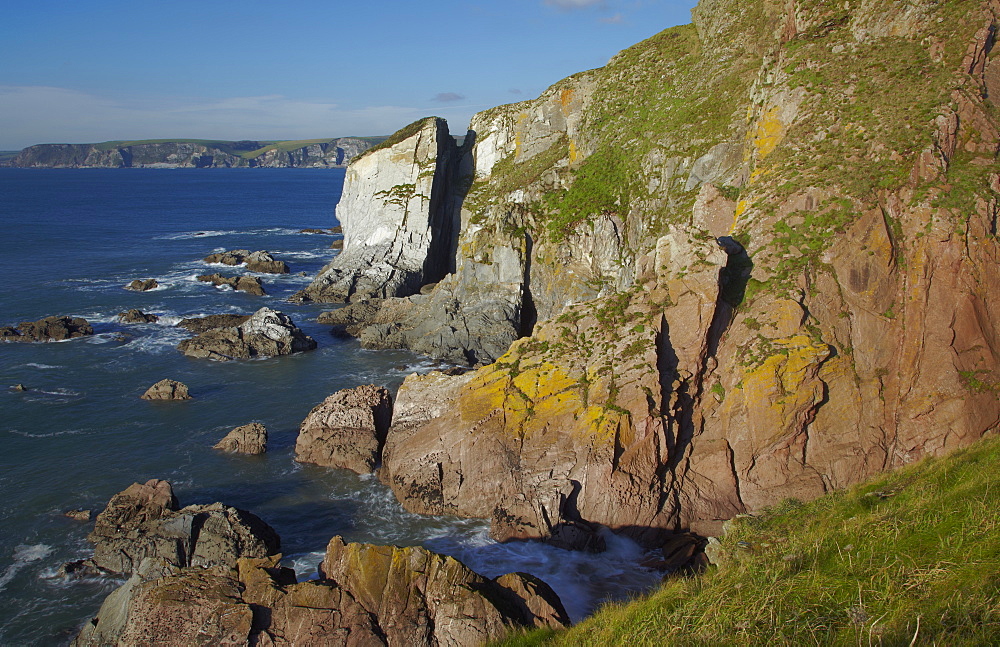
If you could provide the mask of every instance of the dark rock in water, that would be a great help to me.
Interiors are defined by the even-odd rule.
[[[106,509],[97,516],[94,529],[86,538],[95,545],[93,560],[95,566],[107,572],[127,575],[133,573],[146,557],[160,557],[175,567],[197,566],[201,567],[224,566],[232,569],[240,557],[262,557],[279,552],[281,542],[274,530],[253,514],[218,503],[207,505],[193,505],[180,509],[169,482],[153,479],[144,484],[135,483],[111,499]]]
[[[267,441],[267,430],[263,424],[255,422],[234,429],[215,445],[214,448],[230,452],[256,455],[265,453]]]
[[[158,321],[159,317],[153,314],[147,314],[137,309],[130,309],[118,314],[118,320],[122,323],[138,324],[149,323],[154,323]]]
[[[91,516],[91,510],[83,510],[74,509],[68,510],[63,515],[67,517],[79,521],[86,522],[90,520]]]
[[[11,386],[12,390],[20,392],[25,392],[29,390],[24,384],[18,383],[12,387]]]
[[[301,424],[295,450],[297,461],[330,467],[345,468],[361,474],[373,472],[381,454],[392,415],[391,396],[385,388],[372,385],[364,385],[355,388],[338,391],[313,408]]]
[[[147,291],[159,287],[159,282],[155,279],[143,279],[145,280],[135,279],[124,288],[135,291]]]
[[[210,255],[202,259],[207,263],[220,263],[233,266],[244,264],[250,271],[275,274],[287,274],[290,270],[286,262],[274,259],[267,251],[232,250]]]
[[[85,319],[78,317],[56,316],[50,316],[37,321],[20,323],[15,327],[0,327],[0,340],[6,341],[31,342],[56,341],[93,335],[94,331],[92,327]]]
[[[508,574],[492,580],[478,575],[453,558],[437,555],[424,549],[345,543],[337,536],[329,543],[321,571],[323,579],[297,582],[293,571],[279,566],[280,556],[240,559],[235,568],[175,568],[161,559],[147,558],[127,582],[107,597],[96,618],[84,626],[74,644],[79,646],[150,644],[150,637],[171,637],[171,644],[290,645],[398,645],[417,647],[444,645],[475,645],[499,638],[514,628],[559,628],[569,623],[560,600],[547,584],[525,574]]]
[[[195,318],[185,318],[176,325],[191,332],[198,334],[217,328],[226,328],[239,326],[249,319],[251,315],[218,314]]]
[[[287,315],[265,307],[259,310],[237,327],[213,328],[191,339],[182,341],[177,348],[190,357],[224,360],[279,356],[315,349],[317,345],[315,341],[303,333]]]
[[[333,241],[330,245],[330,249],[337,250],[343,250],[344,246],[344,242],[343,239],[338,239]]]
[[[240,276],[227,277],[216,273],[209,275],[199,275],[197,278],[198,281],[211,283],[216,286],[227,285],[238,291],[242,291],[255,296],[264,296],[265,294],[260,277]]]
[[[146,400],[159,400],[163,401],[184,400],[191,399],[188,388],[184,383],[169,379],[163,379],[148,388],[146,392],[140,397]]]

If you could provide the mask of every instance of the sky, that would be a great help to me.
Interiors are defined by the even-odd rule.
[[[17,150],[36,143],[85,143],[124,139],[175,138],[278,140],[390,134],[418,118],[434,115],[446,118],[453,133],[464,133],[472,114],[490,107],[535,98],[550,85],[573,73],[602,66],[617,52],[674,25],[689,23],[694,0],[253,0],[85,0],[0,0],[6,6],[0,26],[0,150]]]

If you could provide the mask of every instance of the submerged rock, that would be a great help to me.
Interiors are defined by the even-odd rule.
[[[225,360],[280,356],[315,349],[317,345],[313,339],[302,332],[286,314],[265,307],[260,309],[241,324],[235,327],[212,328],[195,337],[181,342],[178,347],[184,354],[192,357]]]
[[[214,448],[230,452],[256,455],[266,453],[267,431],[263,424],[255,422],[234,429],[215,445]]]
[[[122,323],[136,324],[151,323],[156,323],[160,318],[154,314],[147,314],[137,309],[129,309],[129,310],[118,313],[118,320]]]
[[[79,317],[57,316],[51,316],[32,322],[21,322],[15,327],[0,327],[0,340],[6,341],[31,342],[57,341],[93,335],[95,329],[84,319]]]
[[[148,388],[146,392],[140,397],[146,400],[184,400],[191,399],[188,387],[181,382],[169,379],[163,379]]]
[[[197,278],[198,281],[210,283],[215,286],[226,285],[237,291],[242,291],[255,296],[263,296],[266,294],[263,288],[261,279],[259,277],[243,276],[237,276],[229,277],[217,273],[209,275],[199,275]]]
[[[155,279],[135,279],[124,288],[135,291],[148,291],[159,287],[159,282]]]
[[[346,468],[360,474],[371,473],[379,460],[391,419],[392,413],[391,397],[387,389],[371,385],[364,385],[351,389],[346,389],[333,394],[311,410],[301,425],[295,448],[296,461],[331,467]]]

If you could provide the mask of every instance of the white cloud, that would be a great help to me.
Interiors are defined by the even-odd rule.
[[[237,139],[290,139],[361,135],[389,134],[427,113],[425,107],[375,106],[347,109],[331,101],[294,99],[278,95],[225,98],[221,99],[191,98],[155,100],[150,99],[123,101],[63,88],[38,86],[0,86],[0,149],[15,150],[35,143],[75,143],[127,139],[163,138],[167,137]]]
[[[608,17],[600,18],[600,22],[607,24],[620,24],[624,22],[624,16],[620,13],[616,13],[612,16]]]

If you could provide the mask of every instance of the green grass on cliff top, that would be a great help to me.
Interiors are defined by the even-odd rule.
[[[944,458],[927,460],[845,491],[832,493],[805,505],[790,500],[753,518],[741,518],[722,541],[723,565],[699,576],[669,580],[655,593],[630,603],[607,606],[591,618],[564,632],[537,632],[509,637],[502,645],[993,645],[1000,643],[1000,439],[992,437]]]

